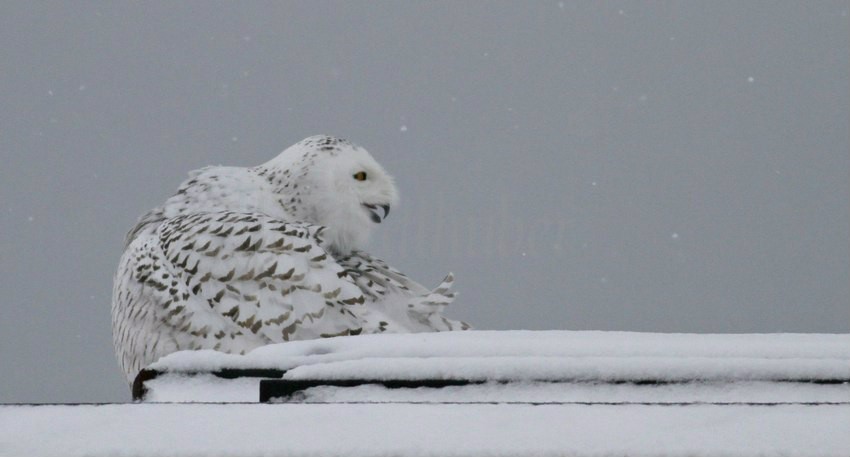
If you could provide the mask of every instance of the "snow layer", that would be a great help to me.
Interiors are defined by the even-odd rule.
[[[296,342],[260,348],[242,357],[205,351],[174,353],[153,365],[164,374],[147,383],[152,401],[210,401],[247,403],[213,404],[153,404],[57,406],[0,406],[0,456],[99,456],[105,455],[232,456],[304,455],[431,456],[571,455],[576,456],[850,456],[850,385],[777,382],[781,379],[846,379],[850,373],[850,335],[670,335],[606,332],[516,332],[512,331],[363,336]],[[273,368],[287,370],[286,378],[464,377],[515,381],[439,389],[387,389],[373,385],[348,388],[319,387],[305,391],[297,403],[257,404],[259,379],[220,380],[209,374],[188,375],[225,368]],[[730,404],[645,405],[634,402],[695,402],[773,402],[775,406]],[[663,385],[608,384],[604,381],[647,379],[688,381]],[[533,379],[572,378],[570,383],[543,383]],[[515,402],[562,402],[558,404],[524,404]],[[822,402],[816,405],[790,404],[786,402]]]
[[[135,404],[94,406],[0,406],[0,456],[203,456],[305,456],[336,455],[381,456],[505,456],[509,455],[640,456],[850,456],[850,406],[702,406],[462,405],[361,404],[214,405]]]
[[[313,388],[297,398],[306,402],[729,402],[850,402],[850,384],[827,385],[774,382],[793,380],[850,379],[850,335],[724,335],[656,334],[614,332],[522,331],[434,333],[430,334],[370,335],[295,342],[263,347],[243,356],[204,351],[174,353],[152,366],[165,373],[146,383],[148,402],[258,402],[259,378],[224,381],[208,374],[188,375],[226,368],[273,368],[286,370],[285,379],[464,379],[513,382],[508,385],[495,384],[437,389],[385,389],[374,385],[351,388]],[[681,384],[656,386],[612,385],[604,383],[643,380],[685,382]],[[556,384],[537,382],[543,380],[572,381]]]
[[[631,333],[626,332],[516,331],[474,331],[418,334],[368,335],[293,342],[261,347],[243,356],[223,354],[212,351],[190,351],[171,354],[150,366],[156,370],[170,372],[214,371],[224,368],[273,368],[290,370],[286,376],[293,379],[359,377],[375,378],[460,377],[476,379],[509,379],[514,380],[557,379],[598,380],[641,379],[678,380],[686,379],[727,380],[825,379],[850,377],[850,335],[798,334],[750,334],[728,335]]]
[[[446,379],[503,380],[529,381],[539,380],[613,381],[632,380],[684,381],[689,380],[765,380],[850,379],[850,359],[806,359],[796,358],[774,359],[701,357],[523,357],[507,357],[438,357],[405,359],[397,358],[369,358],[296,367],[286,373],[283,379],[421,379],[427,378]]]
[[[183,403],[200,402],[219,403],[258,402],[260,378],[254,378],[246,377],[234,379],[224,379],[208,374],[189,375],[179,374],[168,374],[146,382],[145,386],[147,390],[144,401],[149,402],[166,402]]]

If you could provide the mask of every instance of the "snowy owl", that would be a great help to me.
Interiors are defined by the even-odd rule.
[[[398,198],[393,180],[366,150],[345,140],[322,135],[310,137],[292,146],[268,162],[252,168],[215,166],[196,170],[164,204],[145,214],[128,234],[114,284],[112,303],[113,340],[118,361],[130,384],[141,369],[165,355],[180,350],[210,349],[239,354],[269,343],[365,333],[467,330],[468,324],[443,317],[443,310],[454,298],[451,273],[435,290],[429,290],[380,260],[361,250],[371,230],[385,219]]]

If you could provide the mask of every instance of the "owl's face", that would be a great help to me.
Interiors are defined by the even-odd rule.
[[[314,136],[306,139],[289,148],[264,166],[274,169],[274,174],[279,182],[273,191],[281,197],[277,200],[291,216],[298,221],[326,226],[325,237],[330,243],[332,250],[343,254],[362,247],[368,241],[369,233],[389,215],[390,208],[398,202],[398,193],[393,180],[366,150],[346,141],[326,136]]]

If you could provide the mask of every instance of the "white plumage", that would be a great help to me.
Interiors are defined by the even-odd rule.
[[[392,179],[366,150],[345,140],[315,135],[296,144],[265,164],[253,168],[209,167],[193,172],[171,199],[142,216],[130,233],[115,279],[112,304],[113,337],[117,358],[130,383],[141,368],[174,351],[190,349],[210,349],[239,354],[269,343],[364,333],[437,331],[467,329],[467,324],[445,318],[441,312],[453,299],[451,274],[434,290],[429,290],[361,250],[372,228],[385,218],[398,196]]]

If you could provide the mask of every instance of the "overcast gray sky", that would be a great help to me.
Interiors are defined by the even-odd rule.
[[[298,140],[319,132],[345,137],[367,148],[397,179],[403,200],[372,241],[372,251],[428,286],[453,270],[461,294],[449,314],[484,329],[587,329],[674,332],[849,332],[850,316],[850,2],[318,2],[51,2],[3,1],[0,12],[0,402],[123,401],[130,397],[113,356],[110,332],[110,291],[124,236],[137,217],[172,194],[190,170],[211,164],[252,166],[264,162]]]

